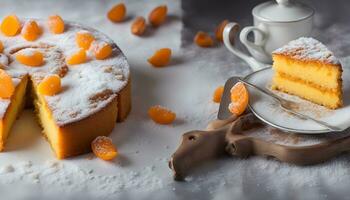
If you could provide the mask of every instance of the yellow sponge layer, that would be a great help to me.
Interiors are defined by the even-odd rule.
[[[273,57],[274,62],[273,69],[277,72],[279,72],[295,78],[300,79],[304,81],[313,85],[317,85],[320,87],[334,91],[338,91],[341,87],[341,78],[342,70],[340,65],[336,65],[325,63],[313,61],[304,61],[300,60],[292,59],[284,55],[274,54]]]
[[[328,91],[317,88],[310,85],[305,82],[291,78],[280,73],[276,72],[272,83],[272,89],[274,89],[294,95],[296,95],[302,98],[313,102],[327,107],[333,109],[335,109],[343,105],[342,104],[341,91],[333,92]]]

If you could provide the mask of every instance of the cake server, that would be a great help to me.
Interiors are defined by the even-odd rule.
[[[223,94],[221,100],[219,110],[217,115],[217,119],[210,122],[205,130],[195,130],[187,132],[183,134],[181,143],[180,145],[172,156],[169,162],[169,167],[172,169],[175,180],[181,180],[196,166],[203,162],[220,156],[225,154],[226,140],[226,134],[231,131],[233,123],[238,117],[229,112],[228,107],[229,103],[231,102],[230,97],[230,91],[233,85],[237,83],[240,77],[232,77],[226,81]]]

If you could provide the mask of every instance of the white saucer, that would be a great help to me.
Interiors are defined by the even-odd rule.
[[[251,87],[247,86],[250,96],[249,107],[254,114],[260,119],[270,125],[283,130],[292,132],[308,134],[316,134],[330,132],[329,130],[314,122],[309,120],[303,120],[284,111],[277,105],[280,105],[270,97],[262,93]],[[278,95],[290,100],[298,102],[300,106],[297,111],[322,121],[326,122],[331,125],[341,128],[346,128],[350,127],[350,69],[344,68],[342,77],[343,79],[344,107],[335,110],[331,110],[294,96],[274,91]],[[267,90],[269,89],[273,75],[273,71],[271,67],[251,73],[244,79],[249,82]]]

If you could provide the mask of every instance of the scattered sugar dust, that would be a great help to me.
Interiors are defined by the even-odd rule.
[[[93,169],[83,169],[75,165],[58,161],[50,160],[45,163],[38,164],[34,164],[30,161],[26,161],[19,163],[7,165],[0,167],[0,187],[13,185],[21,187],[21,186],[34,184],[45,185],[45,191],[41,191],[43,195],[53,193],[59,193],[61,192],[75,194],[86,194],[102,198],[109,197],[110,195],[120,193],[129,190],[151,191],[163,187],[162,180],[156,175],[155,166],[145,166],[141,171],[132,171],[116,173],[112,175],[104,175],[96,173]]]

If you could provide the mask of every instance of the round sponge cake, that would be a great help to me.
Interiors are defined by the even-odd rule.
[[[4,50],[0,57],[0,65],[12,78],[16,86],[15,92],[10,99],[0,99],[0,117],[1,121],[0,132],[0,150],[4,149],[4,144],[13,123],[26,102],[33,103],[38,118],[44,133],[58,158],[64,158],[91,151],[90,142],[98,136],[111,134],[116,122],[124,120],[130,111],[131,105],[130,71],[126,58],[116,44],[105,35],[94,29],[73,22],[65,22],[65,31],[60,34],[52,34],[49,30],[46,20],[36,20],[42,30],[40,37],[34,41],[27,41],[19,34],[10,38],[0,33],[0,40],[3,44]],[[108,43],[112,48],[112,53],[108,58],[101,60],[95,58],[91,48],[87,50],[87,62],[70,66],[66,64],[66,57],[79,50],[76,40],[77,32],[90,32],[94,37],[96,43]],[[62,91],[52,96],[46,96],[37,92],[37,85],[47,76],[55,73],[61,77]],[[44,64],[39,67],[31,67],[22,64],[15,59],[17,54],[30,54],[34,51],[40,51],[44,56]],[[33,19],[27,19],[23,22]]]

